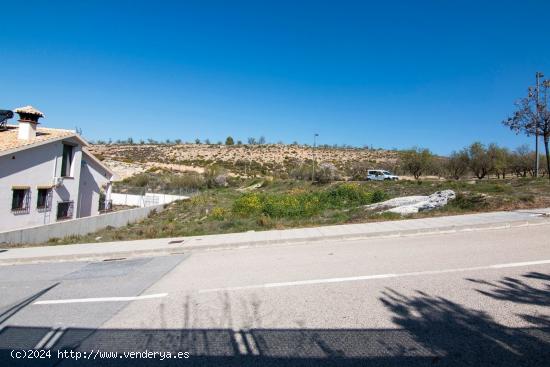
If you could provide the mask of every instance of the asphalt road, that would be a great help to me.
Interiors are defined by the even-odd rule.
[[[107,358],[96,351],[154,351],[189,352],[189,357],[166,358],[161,363],[179,365],[280,365],[469,366],[545,366],[550,364],[550,234],[546,226],[411,237],[345,241],[200,252],[162,257],[90,263],[59,263],[0,267],[0,364],[82,365],[152,364],[162,358],[133,360],[126,356]],[[86,353],[86,359],[65,358],[11,359],[11,349],[23,350],[32,348]]]

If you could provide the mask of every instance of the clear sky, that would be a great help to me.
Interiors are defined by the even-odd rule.
[[[228,135],[244,141],[250,136],[264,136],[270,141],[311,143],[313,133],[318,132],[321,144],[372,145],[385,148],[423,146],[443,155],[477,140],[513,147],[532,141],[512,133],[499,123],[513,111],[513,102],[524,95],[537,70],[550,74],[550,1],[521,0],[477,1],[464,0],[342,1],[159,1],[20,1],[2,1],[2,25],[0,29],[0,108],[12,109],[30,103],[45,113],[44,126],[72,128],[79,126],[87,139],[152,138],[225,140]]]

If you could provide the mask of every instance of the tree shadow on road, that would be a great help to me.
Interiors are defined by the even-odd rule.
[[[498,300],[507,301],[532,305],[537,305],[550,306],[550,275],[537,272],[530,272],[520,276],[522,278],[506,277],[496,282],[490,282],[483,280],[467,278],[470,282],[491,287],[491,290],[485,290],[477,289],[478,292],[482,294]],[[531,283],[537,283],[536,287]]]
[[[414,296],[406,296],[388,288],[381,299],[385,306],[394,314],[393,321],[411,334],[414,340],[435,355],[433,362],[448,366],[484,366],[488,365],[501,366],[538,366],[545,365],[550,359],[550,329],[548,323],[543,320],[530,320],[537,323],[535,327],[523,328],[509,328],[497,323],[485,312],[467,308],[459,304],[444,298],[432,296],[418,291]]]
[[[6,307],[0,308],[0,324],[4,323],[10,318],[27,306],[48,292],[52,289],[59,285],[59,282],[57,282],[15,303]]]
[[[522,328],[509,328],[498,323],[487,313],[469,308],[447,299],[418,291],[412,295],[406,295],[387,288],[379,299],[391,313],[396,328],[380,329],[313,329],[300,326],[290,329],[262,328],[259,300],[253,297],[245,316],[251,320],[249,329],[235,329],[232,323],[238,308],[232,307],[227,294],[219,299],[223,316],[217,329],[194,328],[193,300],[187,297],[184,309],[184,326],[178,329],[166,328],[163,320],[161,329],[102,329],[68,328],[55,337],[52,329],[47,328],[7,326],[0,330],[0,365],[34,365],[53,366],[86,365],[103,366],[116,365],[141,366],[152,365],[229,366],[322,366],[402,366],[407,367],[430,366],[490,366],[507,367],[548,365],[550,358],[550,319],[543,315],[523,315],[531,326]],[[523,286],[504,278],[501,282],[491,283],[492,291],[485,291],[487,296],[495,295],[504,301],[524,302],[539,305],[544,303],[545,289],[533,285]],[[176,358],[161,359],[130,358],[123,355],[116,358],[89,357],[94,351],[117,352],[189,352],[191,358],[183,360]],[[46,343],[53,353],[52,359],[36,360],[13,360],[10,355],[11,349],[33,349],[37,341],[49,338]],[[86,352],[89,359],[58,358],[57,350]],[[531,273],[524,275],[537,282],[549,280],[544,274]],[[165,312],[163,307],[158,312]]]

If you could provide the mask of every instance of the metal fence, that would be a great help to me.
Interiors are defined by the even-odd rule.
[[[144,186],[146,187],[129,186],[119,183],[115,183],[113,188],[113,192],[125,194],[137,195],[154,194],[161,194],[182,196],[186,196],[191,197],[197,195],[201,190],[194,188],[174,188],[152,187]]]

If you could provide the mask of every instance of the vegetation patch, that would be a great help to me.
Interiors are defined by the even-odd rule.
[[[351,223],[359,223],[408,218],[417,218],[498,210],[507,210],[550,207],[550,191],[547,179],[516,178],[496,180],[410,181],[349,182],[323,185],[295,180],[265,180],[253,179],[230,181],[229,185],[224,187],[204,188],[189,200],[173,202],[163,211],[152,214],[143,221],[119,228],[109,228],[84,236],[50,240],[48,244],[82,243],[167,237],[176,237],[292,228]],[[458,196],[441,209],[405,216],[393,213],[372,213],[365,210],[362,206],[396,197],[415,195],[428,195],[444,189],[453,189]],[[163,171],[160,179],[175,183]],[[261,183],[260,187],[243,192],[244,189]]]
[[[238,198],[234,203],[232,209],[233,213],[243,216],[264,215],[274,218],[309,218],[329,209],[347,209],[377,202],[384,200],[388,195],[379,190],[369,191],[366,186],[355,183],[346,183],[339,185],[333,186],[325,190],[315,191],[296,191],[282,194],[266,193],[247,193]]]

